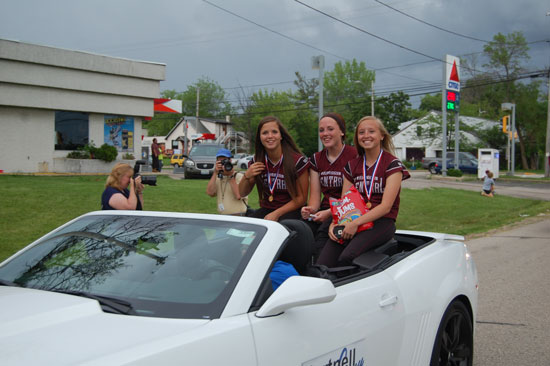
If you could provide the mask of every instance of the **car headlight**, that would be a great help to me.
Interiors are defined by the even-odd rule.
[[[194,167],[195,165],[195,164],[192,160],[188,159],[186,161],[185,159],[184,165],[190,168]]]

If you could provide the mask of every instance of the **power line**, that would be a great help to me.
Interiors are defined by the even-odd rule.
[[[347,60],[346,58],[340,56],[330,52],[308,44],[271,29],[242,16],[230,11],[215,4],[207,0],[202,1],[206,3],[223,11],[232,15],[248,22],[268,31],[287,39],[305,46],[316,50],[333,56],[340,59]]]
[[[358,27],[340,19],[313,7],[298,0],[293,0],[296,2],[308,8],[345,25],[366,34],[378,39],[382,41],[416,54],[429,58],[433,60],[438,61],[445,63],[445,61],[440,59],[410,48],[389,40]]]
[[[452,31],[448,30],[432,24],[403,12],[393,7],[378,0],[373,0],[376,2],[382,5],[403,15],[422,23],[440,30],[446,32],[462,37],[469,39],[486,43],[490,42],[491,41],[484,40],[469,36],[465,35]]]

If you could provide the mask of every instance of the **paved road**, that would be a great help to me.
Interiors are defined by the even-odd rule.
[[[550,365],[550,242],[550,216],[547,215],[535,223],[519,225],[514,228],[497,232],[485,237],[468,240],[467,244],[477,265],[479,281],[479,302],[475,341],[475,355],[474,366],[487,366],[491,365],[508,366],[546,366]]]
[[[528,181],[529,178],[524,178],[525,180],[513,180],[506,181],[496,180],[495,189],[497,195],[502,195],[520,198],[543,200],[550,200],[550,182],[542,182]],[[420,189],[435,187],[443,187],[476,191],[481,192],[482,182],[470,181],[458,181],[452,177],[443,178],[439,176],[433,176],[425,171],[411,171],[411,179],[405,180],[402,185],[403,188]]]

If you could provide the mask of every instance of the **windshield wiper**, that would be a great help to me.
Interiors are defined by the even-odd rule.
[[[130,315],[135,315],[137,314],[133,308],[132,304],[127,301],[113,297],[98,295],[82,291],[70,290],[52,290],[53,292],[57,292],[67,294],[84,297],[88,298],[93,299],[99,302],[103,310],[110,313]]]

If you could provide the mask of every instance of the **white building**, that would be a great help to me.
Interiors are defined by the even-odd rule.
[[[422,118],[401,123],[398,131],[393,137],[397,157],[403,160],[419,160],[423,157],[441,157],[442,148],[441,133],[441,113],[432,111]],[[460,124],[471,127],[476,130],[490,129],[501,124],[499,121],[495,121],[474,117],[459,116]],[[478,137],[462,128],[460,131],[460,140],[473,145],[481,142]],[[450,151],[454,149],[454,143],[453,146],[448,146],[446,150]],[[454,127],[451,127],[453,131],[448,131],[454,134]],[[450,118],[455,118],[448,116],[448,123]]]
[[[230,121],[226,120],[190,117],[183,117],[164,138],[166,149],[178,150],[183,152],[185,137],[187,137],[188,149],[195,143],[205,141],[220,143],[226,145],[226,147],[235,153],[239,152],[248,151],[249,146],[249,142],[243,133],[235,131]]]
[[[66,156],[71,151],[92,141],[98,148],[105,142],[118,148],[120,158],[127,152],[139,157],[141,152],[142,118],[153,116],[153,100],[160,96],[160,81],[165,79],[165,64],[137,61],[0,39],[0,170],[7,172],[62,172],[80,170],[73,165],[68,167]]]

